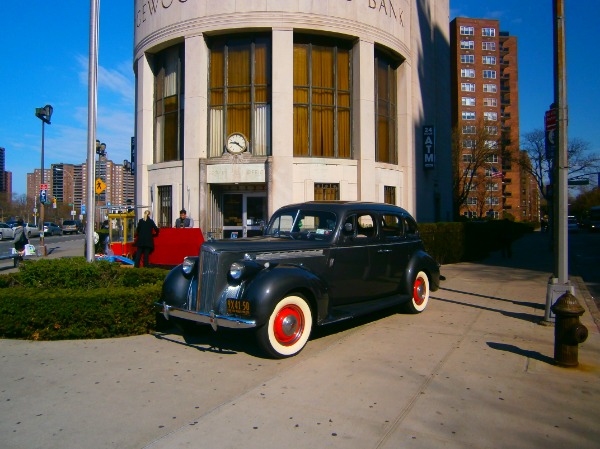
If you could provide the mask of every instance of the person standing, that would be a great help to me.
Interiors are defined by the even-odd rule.
[[[20,259],[21,261],[25,251],[25,247],[29,242],[25,233],[24,223],[22,219],[19,219],[16,224],[14,235],[14,245],[15,249],[18,253]]]
[[[192,228],[193,226],[193,221],[191,218],[187,217],[187,213],[185,209],[181,209],[183,210],[180,210],[180,217],[176,219],[175,224],[175,228]]]
[[[142,219],[139,220],[136,230],[137,239],[136,242],[137,250],[134,257],[134,266],[139,269],[140,265],[140,260],[143,255],[143,263],[144,267],[148,267],[149,263],[149,255],[154,249],[154,237],[159,236],[159,229],[151,218],[151,211],[146,210]]]

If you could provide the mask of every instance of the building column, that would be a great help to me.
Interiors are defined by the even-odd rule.
[[[272,29],[272,119],[272,165],[269,171],[273,177],[266,180],[271,182],[267,189],[269,193],[268,202],[268,212],[269,216],[279,207],[293,202],[295,185],[293,177],[294,169],[293,160],[293,49],[293,29]]]
[[[353,86],[353,143],[354,151],[353,155],[358,161],[358,188],[357,196],[359,201],[376,201],[377,195],[375,181],[375,112],[374,73],[374,43],[363,40],[360,40],[353,50],[353,72],[355,76]]]

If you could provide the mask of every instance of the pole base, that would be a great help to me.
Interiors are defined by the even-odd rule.
[[[551,309],[552,305],[564,294],[568,292],[574,295],[575,291],[574,286],[568,281],[564,284],[559,284],[558,279],[551,276],[548,281],[546,299],[546,303],[544,319],[542,324],[550,324],[555,322],[555,316]]]

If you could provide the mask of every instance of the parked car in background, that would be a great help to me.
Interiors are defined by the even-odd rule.
[[[9,239],[14,239],[14,235],[15,231],[12,227],[5,223],[0,223],[0,240]]]
[[[78,220],[64,220],[62,226],[63,235],[64,234],[76,234],[80,232],[82,232],[82,225],[80,221]]]
[[[56,224],[52,222],[44,222],[44,235],[47,236],[62,235],[63,233],[61,227]]]
[[[567,224],[567,228],[568,232],[575,232],[579,231],[579,225],[576,217],[574,216],[568,216]]]
[[[415,221],[405,209],[387,204],[335,201],[324,201],[289,205],[276,211],[261,237],[204,241],[198,257],[188,257],[168,274],[163,285],[161,302],[156,305],[163,315],[185,330],[191,323],[209,325],[213,328],[254,329],[260,346],[267,355],[276,358],[290,357],[300,352],[307,342],[313,327],[335,323],[386,308],[400,306],[410,313],[420,313],[427,307],[430,292],[439,289],[440,276],[439,265],[425,250]]]
[[[36,224],[30,223],[26,223],[25,226],[25,231],[26,235],[29,239],[33,237],[39,237],[41,233],[39,229]]]

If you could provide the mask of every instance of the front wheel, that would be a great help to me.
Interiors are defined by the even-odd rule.
[[[416,275],[411,293],[411,298],[406,305],[407,311],[414,314],[422,312],[427,306],[430,293],[429,280],[427,275],[423,271],[419,271]]]
[[[295,355],[301,351],[309,339],[312,327],[312,312],[305,298],[299,295],[290,295],[280,300],[274,308],[269,318],[268,322],[257,330],[257,339],[260,346],[268,355],[277,358],[285,358]]]

